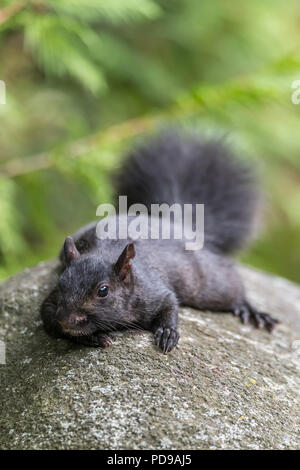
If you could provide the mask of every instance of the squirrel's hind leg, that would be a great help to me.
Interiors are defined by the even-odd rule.
[[[232,311],[235,316],[239,317],[242,323],[246,324],[250,322],[253,323],[256,328],[264,328],[271,333],[277,324],[280,323],[277,319],[275,319],[269,314],[264,312],[260,312],[252,306],[249,302],[245,301],[243,304],[235,306]]]

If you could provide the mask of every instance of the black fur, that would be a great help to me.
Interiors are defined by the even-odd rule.
[[[253,171],[242,161],[236,158],[222,141],[205,140],[192,136],[170,132],[137,148],[129,154],[125,164],[117,178],[117,195],[128,195],[128,205],[139,203],[145,204],[150,212],[152,203],[176,203],[205,204],[205,245],[222,253],[231,253],[236,250],[242,248],[252,234],[253,221],[256,214],[260,198],[257,182]]]

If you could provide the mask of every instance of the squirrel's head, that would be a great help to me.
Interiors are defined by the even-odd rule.
[[[126,318],[126,304],[132,292],[133,282],[130,260],[136,255],[133,243],[127,244],[116,260],[108,262],[95,255],[81,255],[76,247],[72,237],[67,237],[64,244],[64,252],[66,264],[66,268],[59,278],[59,297],[56,317],[64,332],[74,336],[90,335],[97,330],[107,331],[118,328],[129,326],[130,319]]]

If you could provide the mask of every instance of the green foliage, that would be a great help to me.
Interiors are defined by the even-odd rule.
[[[296,0],[287,3],[280,0],[237,2],[233,0],[126,0],[4,0],[0,8],[0,77],[7,85],[7,104],[0,107],[0,277],[4,278],[19,269],[44,258],[56,255],[63,238],[84,223],[95,218],[97,205],[112,199],[110,175],[121,163],[122,155],[138,136],[169,124],[178,124],[209,134],[227,135],[233,146],[259,167],[268,196],[265,230],[261,238],[242,260],[300,282],[298,241],[300,236],[300,165],[298,135],[300,106],[291,104],[292,82],[300,77],[299,31],[300,7]]]
[[[17,253],[21,254],[24,245],[20,234],[21,216],[17,209],[12,202],[15,200],[17,191],[16,184],[12,181],[8,179],[5,179],[0,181],[0,211],[1,215],[0,220],[0,239],[1,253],[3,261],[6,262],[14,258]]]
[[[132,71],[135,67],[146,67],[153,76],[152,68],[143,60],[142,55],[136,54],[125,42],[118,39],[111,29],[128,23],[156,19],[160,14],[161,10],[159,6],[150,0],[129,0],[125,2],[121,0],[113,0],[109,2],[100,0],[86,0],[82,2],[74,0],[49,0],[40,2],[37,9],[36,2],[28,2],[11,26],[22,29],[24,36],[25,50],[33,53],[39,65],[46,75],[51,75],[60,78],[69,76],[77,81],[92,93],[96,95],[105,91],[108,86],[108,81],[105,74],[105,68],[111,69],[121,75],[136,78]],[[142,77],[146,80],[147,74],[142,72]],[[152,64],[154,69],[158,68],[155,63]]]

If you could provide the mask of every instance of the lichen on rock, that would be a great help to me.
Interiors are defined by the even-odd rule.
[[[181,340],[178,348],[168,355],[164,355],[155,347],[150,333],[130,332],[114,334],[114,345],[104,350],[73,345],[66,340],[49,338],[44,331],[39,316],[40,303],[56,281],[56,262],[47,262],[27,270],[0,285],[0,338],[6,345],[6,364],[0,364],[0,449],[295,449],[300,447],[300,428],[299,407],[300,385],[300,288],[286,280],[264,274],[249,268],[241,268],[250,299],[263,310],[270,312],[282,322],[272,334],[243,325],[229,314],[204,312],[183,308],[180,315]]]

